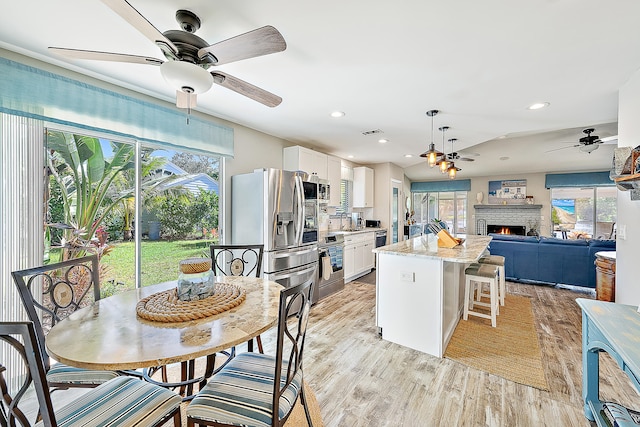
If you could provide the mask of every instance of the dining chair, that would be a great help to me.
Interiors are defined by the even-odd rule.
[[[311,301],[312,279],[294,287],[283,289],[280,294],[276,352],[275,356],[249,352],[239,354],[224,367],[210,378],[207,384],[195,397],[186,408],[187,426],[206,425],[225,426],[229,425],[256,426],[283,426],[291,413],[299,397],[304,408],[308,426],[313,427],[304,391],[303,372],[303,354]]]
[[[52,327],[75,311],[100,299],[99,276],[99,264],[97,254],[38,267],[12,272],[12,276],[28,318],[34,325],[37,340],[43,360],[47,381],[52,389],[66,389],[74,387],[95,387],[122,374],[117,372],[81,369],[61,363],[52,363],[45,346],[45,336]]]
[[[5,359],[0,364],[0,390],[2,397],[0,404],[0,426],[14,426],[18,423],[24,427],[32,425],[50,427],[68,427],[73,426],[94,427],[113,426],[111,427],[160,426],[172,419],[175,427],[181,427],[180,396],[164,388],[127,376],[118,376],[88,391],[65,405],[54,410],[46,377],[46,368],[37,335],[37,329],[32,322],[0,322],[0,341],[6,343],[4,355]],[[28,400],[32,393],[25,393],[33,386],[39,407],[39,413],[29,413],[23,409],[32,406]],[[3,364],[7,360],[15,360],[16,369],[9,371]]]
[[[210,247],[213,273],[217,276],[245,276],[260,277],[262,272],[263,245],[218,245],[212,244]],[[264,353],[261,338],[259,334],[255,339],[257,344],[259,353]],[[253,351],[253,340],[248,342],[249,351]]]

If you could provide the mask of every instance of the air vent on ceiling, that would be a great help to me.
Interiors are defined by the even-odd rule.
[[[365,131],[361,133],[366,136],[366,135],[379,134],[384,133],[383,131],[379,129],[374,129],[376,130]]]

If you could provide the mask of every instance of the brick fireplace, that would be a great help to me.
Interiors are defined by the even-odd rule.
[[[508,234],[518,234],[525,235],[529,230],[529,224],[537,223],[539,233],[540,218],[542,205],[530,205],[526,204],[520,205],[515,205],[474,205],[475,211],[475,234],[486,234],[493,232]],[[488,231],[497,229],[493,227],[501,227],[496,231]],[[504,232],[501,228],[505,228]]]

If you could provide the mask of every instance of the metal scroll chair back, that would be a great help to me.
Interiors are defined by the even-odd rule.
[[[126,376],[116,377],[86,393],[80,398],[54,410],[52,403],[36,329],[33,322],[0,322],[0,343],[5,343],[5,358],[19,361],[15,370],[9,371],[0,363],[0,392],[2,393],[0,405],[0,426],[12,426],[19,425],[27,427],[33,424],[28,420],[42,419],[40,425],[47,427],[55,427],[59,425],[79,425],[90,427],[109,425],[146,426],[162,426],[173,417],[174,427],[181,427],[180,396],[166,389]],[[21,408],[33,407],[26,396],[31,395],[26,391],[31,388],[32,383],[34,387],[39,410],[38,414],[25,412]]]
[[[72,387],[95,387],[122,374],[114,371],[88,370],[69,366],[62,363],[52,364],[45,346],[45,337],[51,328],[77,310],[90,305],[100,299],[99,264],[96,254],[34,268],[11,272],[28,318],[33,323],[49,386],[55,389],[66,389]],[[134,372],[127,372],[128,375],[140,376]]]
[[[99,264],[96,254],[84,257],[34,268],[12,272],[13,279],[16,285],[23,305],[29,319],[34,325],[41,353],[44,358],[46,371],[50,368],[48,355],[45,346],[45,336],[53,326],[80,308],[87,306],[100,299],[99,272]]]
[[[261,277],[262,269],[263,245],[210,245],[212,264],[212,269],[215,276],[246,276]],[[255,339],[260,353],[264,352],[261,338],[259,334]],[[248,342],[249,351],[253,351],[253,339]],[[232,356],[236,353],[232,352]]]
[[[215,275],[234,276],[247,276],[260,277],[262,272],[263,245],[210,245],[212,264],[212,268]]]
[[[276,352],[275,356],[248,352],[239,354],[218,372],[211,377],[208,383],[196,396],[186,409],[188,426],[201,425],[227,426],[232,425],[269,425],[273,427],[284,426],[299,397],[304,407],[308,425],[312,425],[304,390],[303,371],[303,354],[311,304],[312,279],[301,284],[282,290],[280,294]]]

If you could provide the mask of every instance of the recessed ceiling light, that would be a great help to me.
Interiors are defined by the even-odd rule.
[[[349,155],[346,157],[350,158],[354,158],[354,156],[353,155]]]
[[[341,111],[335,111],[331,113],[331,117],[338,118],[345,116],[345,113]]]
[[[378,142],[382,144],[389,142],[389,141],[390,140],[386,139],[382,138],[384,139],[379,139]]]
[[[544,102],[540,103],[535,103],[529,106],[528,109],[531,110],[535,110],[544,108],[549,106],[551,104],[548,102]]]
[[[509,158],[511,157],[504,156],[502,157],[500,157],[499,160],[503,161],[511,159]]]
[[[405,156],[403,157],[407,158],[411,158],[414,156],[411,154],[405,154]]]

